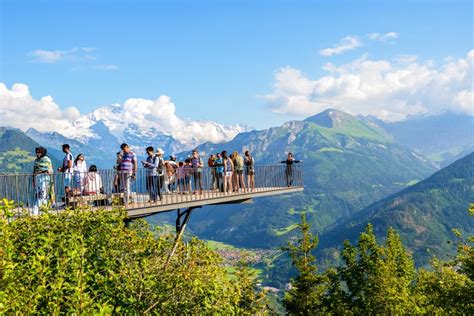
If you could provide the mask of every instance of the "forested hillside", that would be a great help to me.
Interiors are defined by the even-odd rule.
[[[0,172],[12,173],[10,172],[19,173],[31,173],[33,168],[33,162],[36,158],[35,153],[35,148],[41,146],[20,130],[6,127],[0,127]],[[59,161],[50,154],[54,166],[59,166]]]
[[[463,233],[474,234],[474,219],[465,212],[474,200],[474,153],[472,153],[436,173],[427,179],[391,196],[369,206],[339,223],[327,232],[321,235],[320,249],[324,251],[328,256],[333,252],[331,248],[339,246],[344,239],[355,240],[366,224],[371,223],[378,238],[382,237],[390,226],[396,229],[407,247],[413,253],[416,265],[426,265],[433,256],[445,258],[454,252],[451,244],[455,236],[452,232],[453,228],[459,229]]]
[[[302,159],[305,188],[304,193],[273,198],[264,198],[256,200],[253,204],[244,206],[221,206],[218,210],[205,208],[194,216],[189,228],[199,236],[206,239],[214,239],[245,247],[271,247],[280,246],[282,242],[293,235],[293,230],[302,210],[307,210],[308,219],[318,231],[323,231],[326,227],[372,203],[423,179],[432,173],[435,169],[427,160],[411,151],[394,143],[391,137],[378,126],[361,121],[350,115],[336,110],[329,110],[302,121],[294,121],[286,123],[282,126],[260,131],[255,131],[239,134],[230,142],[219,144],[206,143],[197,148],[206,155],[223,150],[241,152],[248,150],[252,153],[257,164],[274,164],[286,159],[286,153],[292,151],[297,159]]]

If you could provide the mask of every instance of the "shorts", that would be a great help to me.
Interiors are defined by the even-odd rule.
[[[236,171],[237,176],[238,175],[242,175],[243,174],[243,170],[241,169],[237,170]]]
[[[232,171],[228,171],[226,172],[225,173],[226,178],[227,177],[231,177],[232,175]]]
[[[72,173],[64,173],[64,187],[70,187],[68,188],[72,187],[72,183],[73,175]]]

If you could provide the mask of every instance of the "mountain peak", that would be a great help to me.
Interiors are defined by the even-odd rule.
[[[305,119],[306,122],[311,122],[323,127],[332,128],[336,126],[340,126],[344,124],[344,122],[355,120],[357,119],[350,114],[331,108],[329,108],[324,111],[320,113]]]

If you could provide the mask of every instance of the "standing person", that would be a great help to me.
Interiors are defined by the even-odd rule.
[[[84,190],[85,183],[85,179],[87,174],[87,168],[85,160],[83,154],[79,154],[76,158],[74,162],[73,168],[74,174],[74,180],[75,184],[74,185],[73,194],[75,193],[79,195],[82,195]]]
[[[186,184],[185,190],[189,193],[191,193],[191,180],[193,172],[193,168],[191,163],[191,159],[189,158],[188,157],[185,161],[184,169],[185,173],[185,186]]]
[[[73,155],[70,150],[70,145],[68,144],[63,144],[62,146],[62,150],[65,154],[65,156],[63,160],[62,166],[57,169],[58,171],[63,173],[64,185],[65,191],[65,195],[68,196],[72,193],[71,190],[72,186],[73,172],[73,165],[74,159]]]
[[[229,158],[226,151],[222,151],[221,155],[222,155],[223,162],[224,166],[224,191],[225,193],[233,191],[232,178],[234,167],[233,163],[230,157]]]
[[[184,194],[186,190],[185,179],[185,174],[186,172],[184,166],[184,164],[181,160],[178,165],[177,172],[176,170],[177,178],[178,192],[182,194]]]
[[[167,186],[168,186],[166,173],[165,172],[165,162],[163,156],[164,152],[162,148],[158,148],[156,152],[157,162],[157,171],[159,179],[158,185],[158,189],[160,192],[160,200],[161,198],[161,191],[164,186],[166,194],[169,191]]]
[[[177,159],[176,155],[173,154],[169,156],[169,162],[168,160],[169,165],[173,168],[173,171],[170,180],[170,191],[175,192],[177,189],[177,170],[178,166]]]
[[[137,161],[136,155],[132,152],[127,143],[122,143],[121,147],[123,154],[119,167],[120,182],[124,193],[124,200],[125,204],[133,203],[132,190],[132,183],[135,179],[138,166]]]
[[[235,191],[240,191],[240,187],[245,193],[246,188],[245,183],[243,178],[244,164],[244,160],[242,156],[236,151],[234,151],[232,155],[233,159],[232,160],[234,164],[234,171],[235,187]]]
[[[214,163],[215,159],[216,159],[214,154],[211,154],[209,158],[208,159],[208,165],[211,175],[211,181],[210,190],[214,190],[217,188],[216,168],[214,167]]]
[[[120,170],[120,164],[123,156],[123,152],[122,151],[118,151],[117,154],[116,163],[113,168],[115,171],[114,179],[113,183],[114,189],[112,190],[116,193],[118,193],[121,191],[120,178],[119,172]]]
[[[198,192],[198,186],[199,188],[199,194],[203,193],[202,185],[203,187],[202,180],[202,172],[203,164],[201,159],[198,154],[197,150],[193,150],[192,154],[191,163],[193,170],[194,186],[194,190],[193,194],[197,194]]]
[[[33,173],[33,185],[34,189],[35,199],[33,207],[33,215],[39,215],[39,208],[48,206],[48,202],[51,203],[54,198],[54,194],[52,181],[51,176],[53,173],[53,168],[51,160],[47,155],[46,157],[47,152],[46,148],[42,147],[38,147],[35,149],[36,157],[37,157],[34,162]]]
[[[216,175],[216,187],[220,192],[224,192],[224,182],[223,184],[224,176],[224,165],[221,153],[216,153],[216,158],[214,162],[214,167]]]
[[[249,191],[253,192],[255,187],[254,176],[255,176],[254,161],[253,157],[252,156],[248,150],[246,151],[245,152],[245,161],[244,161],[247,179],[247,186]]]
[[[289,187],[291,187],[293,182],[293,171],[292,166],[294,163],[298,163],[303,162],[302,160],[298,160],[294,159],[293,154],[290,152],[289,152],[286,160],[280,162],[280,163],[284,163],[286,164],[286,168],[285,173],[287,185]]]
[[[159,161],[158,155],[155,155],[154,148],[150,146],[146,148],[147,157],[146,161],[142,161],[142,165],[146,170],[146,188],[149,194],[149,203],[156,203],[157,199],[161,200],[161,192],[159,188],[159,177],[157,169]]]

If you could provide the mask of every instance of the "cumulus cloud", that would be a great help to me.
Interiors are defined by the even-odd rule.
[[[4,83],[0,83],[0,125],[15,127],[25,130],[31,127],[41,130],[50,130],[63,131],[71,128],[71,120],[79,118],[79,111],[73,107],[62,110],[59,107],[51,96],[45,96],[38,100],[34,99],[31,95],[28,86],[24,84],[15,84],[9,90]]]
[[[367,37],[372,40],[385,42],[385,41],[398,38],[398,33],[394,32],[389,32],[384,34],[378,33],[371,33],[367,34]]]
[[[14,84],[10,90],[4,84],[0,82],[0,126],[10,126],[25,130],[32,127],[42,132],[48,132],[55,131],[73,139],[82,140],[95,137],[91,127],[100,120],[110,129],[112,133],[120,139],[124,138],[124,132],[131,126],[138,126],[140,133],[155,136],[159,132],[170,135],[187,145],[192,146],[205,141],[219,142],[232,139],[238,133],[247,129],[239,125],[227,126],[211,121],[195,121],[178,117],[176,113],[176,107],[169,96],[163,95],[155,100],[136,98],[131,98],[125,101],[123,105],[119,104],[101,107],[88,114],[82,115],[77,108],[72,107],[62,110],[50,95],[37,100],[31,96],[28,86],[24,84]]]
[[[473,86],[474,50],[472,50],[463,58],[449,60],[438,66],[431,61],[420,62],[412,56],[399,58],[393,60],[371,60],[364,56],[348,64],[338,66],[330,63],[326,64],[323,69],[328,73],[320,78],[311,79],[299,70],[291,67],[280,68],[276,73],[272,92],[262,97],[271,109],[277,113],[304,116],[315,114],[329,107],[339,109],[353,114],[374,115],[380,118],[391,121],[404,119],[409,115],[414,115],[428,113],[437,113],[448,110],[466,113],[474,115]]]
[[[42,50],[40,49],[29,52],[29,56],[31,57],[33,62],[44,63],[57,63],[63,61],[71,61],[90,60],[94,60],[97,58],[89,53],[93,52],[96,49],[92,47],[75,47],[68,50]]]
[[[329,48],[326,48],[319,51],[320,55],[325,56],[331,56],[336,54],[340,54],[346,51],[352,50],[360,46],[361,46],[361,42],[357,36],[350,35],[345,37],[341,39],[339,43],[333,47]]]

